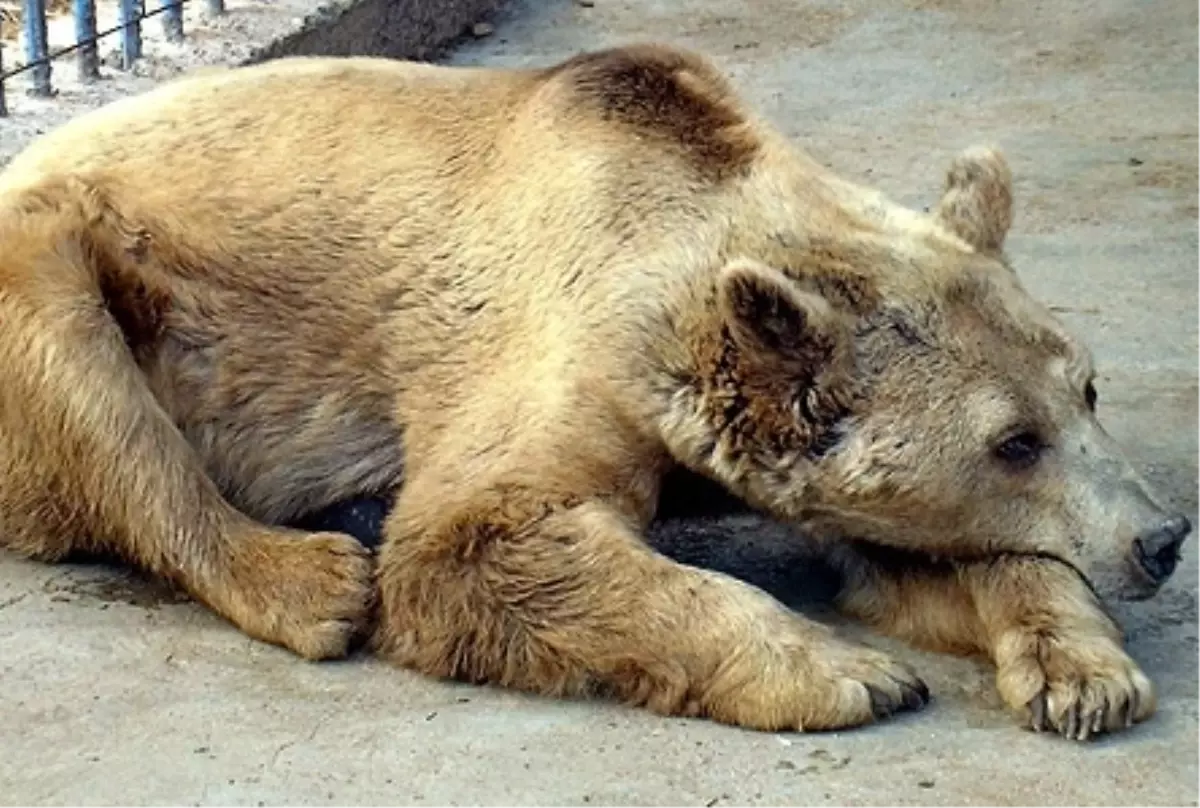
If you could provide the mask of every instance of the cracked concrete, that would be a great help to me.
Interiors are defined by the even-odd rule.
[[[1179,574],[1157,601],[1123,608],[1134,654],[1160,686],[1160,713],[1130,733],[1082,746],[1020,731],[998,702],[987,665],[910,651],[876,638],[866,638],[911,660],[927,678],[937,699],[927,710],[859,731],[806,736],[749,733],[698,721],[669,720],[608,704],[559,702],[427,680],[365,659],[313,666],[244,637],[203,609],[122,570],[82,566],[45,567],[0,555],[0,801],[19,803],[780,804],[1197,804],[1197,541],[1191,541]],[[968,143],[996,140],[1007,149],[1017,176],[1018,214],[1010,248],[1019,273],[1097,350],[1103,418],[1172,505],[1194,516],[1197,508],[1197,110],[1196,5],[1186,0],[994,3],[977,0],[831,0],[812,2],[710,0],[562,1],[513,5],[489,37],[456,52],[451,61],[467,64],[546,63],[580,49],[635,39],[667,39],[700,48],[717,58],[758,105],[819,158],[916,206],[934,200],[949,156]],[[743,572],[797,604],[811,593],[796,556],[769,527],[732,518],[722,523],[676,526],[658,538],[697,560]]]

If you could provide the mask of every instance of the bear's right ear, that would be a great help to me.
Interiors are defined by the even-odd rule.
[[[993,147],[977,146],[965,150],[956,157],[947,173],[943,195],[938,205],[936,215],[941,223],[980,252],[1000,253],[1013,220],[1013,196],[1011,171],[1001,151]]]
[[[728,264],[722,271],[718,287],[718,297],[722,316],[734,340],[754,355],[769,355],[793,365],[808,367],[810,372],[829,361],[837,349],[843,326],[838,315],[824,299],[801,288],[779,271],[754,261],[742,259]]]

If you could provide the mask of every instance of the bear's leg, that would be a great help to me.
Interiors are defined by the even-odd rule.
[[[410,478],[389,518],[379,567],[380,613],[375,645],[383,657],[427,674],[495,684],[551,695],[609,694],[664,714],[697,715],[756,729],[827,729],[860,725],[898,710],[920,707],[928,696],[924,685],[909,669],[881,653],[839,640],[831,631],[792,612],[761,591],[725,575],[682,566],[648,549],[631,520],[604,501],[550,496],[516,486],[495,485],[475,488],[476,494],[425,486]]]
[[[175,582],[253,636],[283,645],[310,659],[342,655],[370,611],[370,559],[353,539],[335,534],[309,534],[266,527],[239,513],[223,499],[185,440],[153,398],[98,290],[91,254],[81,244],[84,228],[67,220],[68,203],[61,208],[7,216],[0,224],[0,544],[26,556],[53,561],[77,549],[112,553]]]
[[[841,550],[833,556],[845,575],[845,586],[838,599],[839,608],[881,631],[925,647],[954,652],[987,654],[997,665],[997,686],[1006,703],[1025,714],[1034,730],[1052,729],[1068,737],[1084,740],[1094,734],[1121,729],[1148,718],[1155,710],[1155,692],[1150,681],[1122,647],[1122,632],[1075,569],[1049,558],[1007,555],[990,560],[966,563],[919,561],[910,556]]]

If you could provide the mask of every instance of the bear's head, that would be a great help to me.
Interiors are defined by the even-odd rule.
[[[956,158],[937,209],[926,215],[900,208],[807,167],[788,182],[785,167],[773,166],[772,190],[743,227],[735,224],[721,268],[704,296],[705,324],[688,338],[692,374],[664,429],[678,458],[762,508],[819,536],[844,537],[940,557],[980,558],[1019,553],[1052,557],[1075,567],[1102,595],[1126,599],[1150,597],[1172,573],[1190,526],[1186,518],[1163,511],[1097,418],[1094,360],[1088,350],[1024,290],[1002,252],[1012,210],[1011,176],[1002,155],[992,149],[972,149]]]

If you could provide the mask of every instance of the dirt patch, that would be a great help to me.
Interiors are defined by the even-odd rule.
[[[1184,190],[1195,196],[1197,188],[1197,176],[1195,166],[1176,161],[1168,160],[1155,163],[1147,163],[1139,158],[1131,158],[1131,165],[1136,166],[1133,172],[1134,182],[1140,187],[1163,188],[1177,190]]]
[[[191,602],[191,598],[185,593],[160,580],[130,570],[96,570],[95,572],[69,571],[46,581],[42,588],[52,602],[65,602],[88,601],[98,604],[102,610],[112,604],[120,604],[151,610],[157,610],[164,606]]]
[[[383,0],[360,0],[324,7],[305,27],[291,35],[277,39],[256,51],[248,61],[254,62],[291,55],[335,56],[340,55],[370,55],[401,59],[432,60],[452,47],[455,42],[467,36],[488,36],[495,28],[485,20],[500,4],[500,0],[406,0],[402,3]]]

